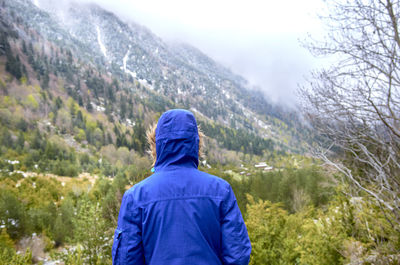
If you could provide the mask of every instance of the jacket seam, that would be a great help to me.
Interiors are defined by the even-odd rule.
[[[142,204],[138,205],[138,207],[145,206],[152,203],[157,202],[163,201],[176,200],[194,199],[199,198],[206,198],[215,199],[221,201],[225,200],[224,199],[216,196],[206,196],[202,195],[200,196],[192,196],[178,197],[174,197],[159,199],[152,200]]]

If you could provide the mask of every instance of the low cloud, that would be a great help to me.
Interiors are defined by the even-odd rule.
[[[188,43],[201,50],[212,58],[248,80],[252,86],[259,87],[270,101],[290,105],[295,104],[297,100],[295,94],[298,85],[304,83],[304,78],[315,65],[314,59],[299,43],[298,38],[303,39],[308,32],[317,32],[321,30],[316,15],[322,4],[322,0],[309,0],[306,5],[296,0],[281,1],[237,0],[205,0],[198,2],[183,0],[173,0],[169,1],[157,0],[140,1],[126,0],[74,0],[78,2],[94,2],[124,19],[133,21],[147,27],[157,35],[167,41],[179,41]],[[38,0],[42,1],[54,1],[52,0]]]

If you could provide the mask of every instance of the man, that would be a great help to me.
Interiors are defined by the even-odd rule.
[[[118,218],[118,226],[115,232],[112,252],[113,264],[141,264],[180,265],[249,264],[251,247],[246,228],[232,189],[226,181],[198,170],[200,138],[197,124],[192,112],[177,109],[165,112],[160,118],[154,132],[148,135],[150,145],[156,157],[153,175],[135,185],[124,194]]]

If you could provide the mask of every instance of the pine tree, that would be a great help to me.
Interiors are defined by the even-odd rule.
[[[112,231],[110,231],[110,227],[106,224],[105,220],[101,215],[101,209],[99,203],[90,201],[87,197],[84,197],[79,201],[77,218],[73,220],[75,232],[75,240],[83,245],[83,254],[86,259],[86,263],[91,265],[100,264],[110,260],[111,255],[110,241],[112,237]]]
[[[12,57],[14,56],[10,53],[7,54],[6,71],[8,72],[14,76],[15,78],[19,80],[22,76],[22,72],[21,67],[22,69],[21,63],[18,56],[18,54],[16,58]]]

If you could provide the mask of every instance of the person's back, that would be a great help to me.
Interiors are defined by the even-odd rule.
[[[112,255],[114,264],[208,264],[248,264],[251,248],[246,228],[231,187],[227,182],[219,178],[197,170],[198,162],[199,139],[196,122],[192,113],[182,110],[172,110],[163,114],[158,122],[155,138],[157,154],[154,174],[136,185],[125,193],[122,203],[115,235]]]

